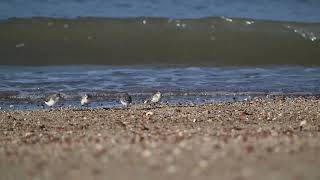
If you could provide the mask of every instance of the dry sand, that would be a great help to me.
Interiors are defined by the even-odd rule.
[[[277,179],[281,180],[320,179],[320,101],[318,97],[299,98],[277,97],[273,99],[257,99],[245,102],[223,103],[189,106],[160,105],[149,109],[137,104],[127,109],[89,109],[85,110],[63,109],[48,111],[43,110],[31,111],[0,112],[0,179],[48,179],[52,180],[61,179],[76,180],[99,179],[202,179]]]

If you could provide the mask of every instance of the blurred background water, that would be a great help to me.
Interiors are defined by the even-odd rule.
[[[320,1],[316,0],[240,0],[236,1],[230,0],[149,0],[61,0],[2,0],[0,3],[0,18],[21,17],[57,17],[64,18],[87,17],[137,17],[141,16],[150,17],[188,18],[214,17],[217,16],[240,17],[246,18],[288,21],[319,22],[320,18]]]

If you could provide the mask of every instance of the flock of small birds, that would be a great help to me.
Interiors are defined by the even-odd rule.
[[[61,99],[64,97],[59,93],[53,93],[55,94],[51,94],[46,97],[45,96],[44,102],[47,106],[52,107]],[[155,92],[157,93],[152,94],[150,98],[146,99],[144,102],[144,104],[155,104],[159,102],[160,102],[162,95],[160,91]],[[132,97],[127,93],[123,93],[120,98],[120,102],[123,106],[128,107],[131,103],[132,105]],[[85,94],[81,96],[80,102],[81,106],[89,106],[89,105],[92,101],[92,95],[88,94]]]

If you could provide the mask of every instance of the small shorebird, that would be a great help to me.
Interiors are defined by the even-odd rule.
[[[155,104],[159,102],[161,100],[162,96],[161,92],[159,91],[158,91],[152,95],[151,98],[144,101],[145,105],[147,103],[151,103]]]
[[[85,94],[81,97],[80,104],[81,102],[81,106],[87,106],[91,103],[92,99],[92,96],[89,94]]]
[[[45,97],[44,101],[47,106],[51,107],[55,105],[62,97],[60,93],[54,93],[56,94],[47,95],[49,96]]]
[[[121,96],[120,100],[121,104],[127,107],[128,105],[132,103],[132,100],[131,96],[127,93],[125,93]]]

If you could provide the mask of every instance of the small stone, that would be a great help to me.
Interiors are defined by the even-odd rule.
[[[306,122],[308,121],[304,120],[300,122],[300,126],[304,126],[308,123]]]
[[[167,156],[166,158],[165,156],[165,161],[168,163],[173,163],[174,159],[174,157],[172,156]]]
[[[95,147],[96,152],[93,154],[95,157],[99,157],[105,153],[106,152],[106,148],[105,148],[100,144],[96,144]]]
[[[100,152],[101,151],[105,148],[100,144],[96,144],[95,147],[96,151]]]
[[[300,122],[300,131],[304,130],[303,129],[303,126],[304,128],[307,124],[307,122],[308,121],[304,120]]]
[[[273,137],[278,136],[278,132],[274,130],[271,130],[271,136],[275,136]]]
[[[25,137],[29,137],[33,135],[34,134],[30,132],[26,132],[28,133],[25,133]]]
[[[184,132],[183,131],[179,131],[177,135],[179,137],[184,137]]]
[[[145,116],[149,117],[155,114],[151,111],[147,111],[149,112],[145,113]]]
[[[151,155],[151,151],[147,150],[145,150],[142,152],[142,156],[146,158],[150,157]]]
[[[185,141],[181,141],[179,144],[179,147],[182,148],[186,148],[187,147],[187,143]]]
[[[176,172],[177,171],[175,166],[171,165],[170,165],[167,170],[169,174],[170,173],[171,174]]]
[[[245,151],[246,149],[247,153],[249,153],[253,152],[254,148],[253,145],[248,144],[248,145],[245,146]]]
[[[251,115],[245,111],[240,111],[239,114],[240,116],[244,116]]]
[[[267,114],[267,119],[268,121],[272,121],[273,120],[272,115],[271,111],[270,113],[269,111]]]
[[[208,166],[208,162],[206,160],[202,160],[199,162],[199,166],[202,168],[207,168]]]
[[[176,148],[173,150],[173,154],[177,156],[181,154],[181,150],[178,148]]]

